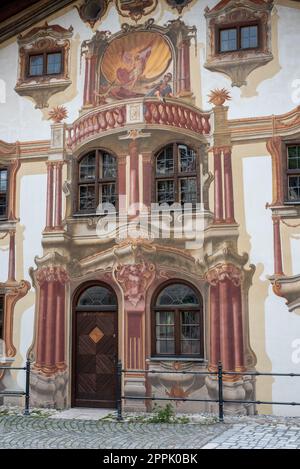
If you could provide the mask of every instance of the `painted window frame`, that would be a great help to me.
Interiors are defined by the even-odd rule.
[[[5,192],[6,196],[6,210],[4,215],[1,215],[0,213],[0,221],[4,221],[8,220],[9,210],[10,196],[10,192],[11,186],[10,188],[11,183],[10,176],[10,170],[9,166],[4,166],[0,165],[0,171],[4,171],[3,170],[7,171],[7,188]]]
[[[164,358],[183,359],[190,358],[200,360],[204,360],[204,326],[203,303],[202,295],[200,293],[195,287],[188,282],[176,279],[169,280],[171,281],[166,282],[158,288],[153,296],[151,306],[151,356],[154,358],[160,358],[163,360]],[[181,313],[185,311],[191,311],[199,313],[199,332],[200,354],[188,354],[182,353],[180,344],[181,340]],[[156,328],[157,325],[156,320],[156,312],[174,312],[174,338],[175,352],[174,354],[166,353],[166,354],[157,352],[156,341],[157,343]],[[176,284],[184,285],[192,289],[199,301],[198,305],[193,306],[175,305],[161,306],[157,305],[157,300],[159,296],[166,288]]]
[[[196,203],[200,203],[200,166],[199,161],[200,155],[198,149],[192,146],[180,141],[175,141],[177,142],[172,142],[160,148],[154,153],[153,164],[153,182],[152,199],[154,203],[158,203],[157,181],[167,181],[172,180],[174,183],[174,192],[175,204],[181,204],[180,195],[180,181],[184,179],[191,179],[195,178],[196,182]],[[174,169],[173,174],[167,175],[157,175],[157,159],[162,152],[172,145],[173,147],[173,155]],[[192,150],[195,154],[196,162],[196,166],[195,171],[191,172],[181,172],[179,166],[180,166],[179,157],[179,152],[178,150],[180,145],[186,146],[190,150]]]
[[[115,183],[115,195],[116,201],[115,208],[117,213],[118,211],[119,202],[118,183],[118,174],[119,170],[118,165],[118,159],[116,155],[109,150],[98,148],[96,149],[91,149],[90,151],[86,152],[79,157],[76,164],[74,193],[75,193],[73,211],[74,215],[89,215],[93,216],[97,215],[97,208],[99,204],[99,191],[102,184],[106,184]],[[80,165],[83,159],[91,153],[95,153],[95,178],[94,182],[85,182],[80,180]],[[100,178],[99,171],[100,155],[104,153],[108,154],[115,158],[116,166],[116,176],[113,178]],[[95,191],[95,208],[86,210],[80,209],[80,186],[93,186]]]
[[[300,179],[300,168],[296,169],[289,169],[289,154],[288,152],[290,147],[299,147],[300,150],[300,140],[286,142],[284,142],[284,169],[285,169],[284,173],[284,177],[285,199],[285,203],[289,204],[290,205],[299,205],[300,203],[300,195],[299,198],[294,200],[290,199],[289,192],[289,178],[292,176],[298,176]]]
[[[215,33],[215,42],[216,46],[215,55],[216,54],[240,53],[242,52],[247,53],[247,51],[253,51],[257,50],[258,51],[262,49],[263,40],[262,39],[262,26],[260,21],[249,21],[247,22],[241,22],[237,24],[235,23],[220,24],[216,26]],[[257,26],[258,32],[257,36],[258,38],[258,43],[257,47],[241,48],[241,32],[243,28],[252,26]],[[237,48],[232,50],[224,51],[221,48],[221,32],[230,29],[235,29],[237,32]]]

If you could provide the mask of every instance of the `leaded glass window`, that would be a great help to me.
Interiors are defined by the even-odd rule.
[[[0,218],[5,218],[7,217],[8,207],[8,169],[6,168],[0,168]]]
[[[57,74],[61,73],[62,63],[62,54],[61,52],[57,52],[55,53],[51,53],[47,54],[47,74]]]
[[[241,48],[243,49],[256,48],[258,47],[258,27],[259,26],[256,25],[252,26],[246,26],[241,28]]]
[[[234,28],[230,29],[222,30],[220,34],[220,47],[222,52],[232,51],[237,50],[238,45],[237,42],[237,28]]]
[[[300,144],[298,145],[289,145],[287,148],[287,157],[288,189],[288,200],[292,202],[300,202]]]
[[[79,298],[77,305],[81,307],[94,307],[102,306],[100,307],[111,306],[116,306],[117,302],[115,294],[109,289],[103,286],[98,285],[92,286],[88,288],[83,292]]]
[[[152,351],[154,355],[161,355],[198,357],[203,357],[202,320],[202,302],[199,294],[193,288],[188,285],[180,283],[175,283],[167,286],[158,294],[153,310],[153,332]]]
[[[79,187],[78,192],[78,208],[79,212],[94,213],[96,210],[99,204],[108,203],[116,207],[117,205],[117,187],[116,183],[117,173],[117,162],[115,157],[109,153],[96,150],[89,153],[82,157],[79,163],[78,180]]]
[[[199,197],[199,183],[197,157],[197,152],[186,145],[174,143],[165,147],[156,155],[155,178],[155,185],[156,203],[172,205],[174,203],[181,203],[179,204],[189,203],[196,204]]]

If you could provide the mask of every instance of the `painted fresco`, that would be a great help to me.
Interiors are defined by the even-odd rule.
[[[100,79],[99,96],[108,100],[117,100],[147,96],[154,96],[159,93],[162,96],[172,96],[173,69],[172,56],[170,47],[165,39],[160,35],[149,32],[135,32],[114,40],[108,47],[104,54],[100,68]]]

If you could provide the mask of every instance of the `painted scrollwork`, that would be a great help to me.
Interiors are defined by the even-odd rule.
[[[214,286],[226,279],[230,279],[234,286],[240,286],[243,280],[243,272],[238,268],[232,264],[220,264],[209,270],[206,275],[206,279],[210,285]]]
[[[30,96],[36,102],[36,108],[41,109],[47,107],[49,98],[56,93],[63,91],[71,84],[70,75],[70,39],[73,34],[73,27],[66,29],[58,25],[50,25],[46,22],[44,26],[34,28],[26,34],[18,36],[19,52],[19,75],[15,90],[20,96]],[[28,66],[29,56],[35,54],[35,55],[58,50],[62,52],[62,61],[61,72],[56,75],[44,75],[28,76]]]
[[[154,279],[155,277],[155,265],[151,263],[144,262],[136,264],[128,265],[118,265],[115,270],[115,275],[116,279],[123,289],[124,293],[125,299],[129,301],[133,306],[137,306],[140,301],[144,300],[147,289]]]
[[[217,5],[210,9],[207,7],[205,11],[205,15],[207,22],[207,59],[205,65],[206,69],[216,72],[224,73],[230,77],[232,81],[232,86],[242,87],[247,84],[247,78],[250,73],[257,68],[264,65],[273,60],[271,41],[271,12],[273,8],[273,0],[258,3],[252,0],[248,0],[241,2],[234,0],[220,1]],[[250,23],[258,23],[260,32],[260,43],[258,48],[229,51],[224,53],[219,51],[219,41],[218,36],[220,29],[229,27],[230,24],[234,28],[241,24]]]

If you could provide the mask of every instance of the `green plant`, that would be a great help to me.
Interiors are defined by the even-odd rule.
[[[178,419],[175,417],[175,413],[173,408],[171,404],[167,403],[165,407],[161,407],[156,404],[154,405],[153,414],[154,414],[148,421],[152,423],[177,423]]]

